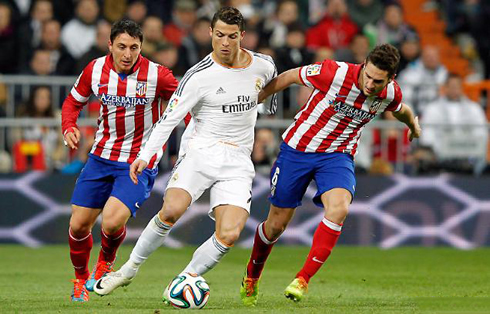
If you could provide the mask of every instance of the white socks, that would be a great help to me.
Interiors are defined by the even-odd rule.
[[[194,253],[192,259],[183,271],[184,272],[196,273],[202,276],[210,270],[214,268],[221,259],[231,248],[222,243],[216,238],[214,233],[210,238],[201,245]]]
[[[168,234],[172,227],[172,225],[162,222],[157,213],[150,221],[139,237],[135,246],[132,251],[129,259],[120,269],[124,276],[128,278],[133,278],[141,265],[153,252],[163,244]]]

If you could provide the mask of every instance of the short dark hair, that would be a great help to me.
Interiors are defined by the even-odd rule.
[[[139,38],[142,44],[143,40],[143,33],[140,25],[137,23],[129,19],[123,19],[116,22],[112,25],[110,37],[111,42],[113,43],[117,36],[121,34],[126,33],[132,37],[135,38]]]
[[[394,76],[398,68],[400,61],[400,54],[397,48],[390,44],[383,44],[375,47],[368,55],[366,59],[366,63],[370,62],[379,69],[388,72],[388,77],[391,78]]]
[[[222,7],[215,13],[212,19],[211,24],[211,28],[214,29],[215,25],[218,20],[220,20],[229,25],[238,25],[240,31],[244,31],[245,27],[245,21],[241,13],[238,9],[231,7]]]

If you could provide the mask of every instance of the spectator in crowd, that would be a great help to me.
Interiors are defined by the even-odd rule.
[[[96,40],[97,23],[99,12],[99,6],[96,0],[81,0],[77,3],[76,10],[76,17],[63,26],[61,38],[68,51],[73,57],[78,59],[80,57],[89,50]]]
[[[61,26],[59,22],[55,20],[50,20],[43,23],[42,29],[41,42],[37,48],[51,52],[50,54],[51,73],[58,75],[71,75],[75,74],[75,60],[69,53],[66,48],[61,42]]]
[[[152,61],[157,63],[163,65],[171,70],[175,76],[179,76],[182,77],[189,68],[186,68],[181,65],[180,59],[183,55],[179,55],[179,51],[177,47],[170,43],[162,42],[157,45],[156,50],[152,57]]]
[[[305,43],[305,33],[303,27],[299,24],[295,23],[288,26],[287,33],[285,37],[285,46],[276,50],[276,65],[280,73],[289,69],[298,67],[303,65],[312,63],[314,54],[306,48]]]
[[[172,17],[172,22],[165,25],[164,30],[164,34],[165,38],[179,48],[181,45],[182,39],[188,35],[197,19],[196,11],[197,7],[196,3],[192,0],[180,0],[175,2]]]
[[[480,1],[478,13],[476,17],[473,25],[473,29],[471,33],[476,40],[479,54],[484,64],[485,79],[490,79],[490,27],[487,26],[490,20],[490,1]]]
[[[148,13],[148,9],[145,3],[145,1],[141,0],[137,0],[130,3],[129,4],[127,8],[126,16],[127,18],[136,22],[141,25],[142,25],[146,18]]]
[[[13,13],[11,6],[4,2],[0,2],[0,69],[0,73],[14,73],[17,69],[17,63],[19,47],[19,44],[16,32],[17,31],[16,26],[12,17]]]
[[[257,172],[264,174],[268,174],[278,151],[278,144],[275,137],[273,132],[269,129],[266,128],[256,129],[255,135],[255,139],[251,158]]]
[[[165,41],[163,34],[163,24],[162,20],[158,17],[154,16],[148,16],[144,21],[142,25],[144,40],[142,44],[142,54],[146,55],[151,59],[153,55],[156,51],[156,46],[161,43]]]
[[[430,102],[435,100],[439,94],[440,88],[446,80],[448,75],[448,72],[445,66],[440,62],[439,49],[434,46],[425,46],[422,50],[421,58],[411,64],[399,74],[398,82],[403,91],[403,96],[406,103],[412,104],[416,112],[419,114],[423,112],[423,108]]]
[[[179,58],[181,65],[184,69],[188,69],[195,65],[199,61],[201,60],[212,51],[211,41],[211,37],[209,33],[210,25],[210,20],[206,18],[199,18],[194,25],[190,34],[183,39],[182,42],[179,53],[180,58]],[[247,30],[247,36],[244,38],[249,38],[249,33]],[[243,40],[242,45],[243,47]]]
[[[53,5],[52,1],[48,0],[37,0],[32,4],[29,16],[22,24],[20,30],[22,36],[20,36],[21,44],[23,48],[19,53],[27,52],[31,49],[39,46],[41,41],[42,24],[54,18],[53,11]],[[21,62],[27,63],[30,58],[30,54],[25,57],[21,58]]]
[[[375,24],[381,17],[383,13],[383,2],[380,0],[348,0],[347,2],[350,16],[353,22],[361,29],[368,24]]]
[[[424,133],[420,139],[422,144],[431,148],[437,157],[443,168],[450,168],[450,170],[457,170],[453,168],[478,170],[473,167],[475,166],[481,170],[485,164],[487,149],[488,133],[487,122],[485,113],[480,105],[466,98],[463,92],[463,82],[462,77],[456,74],[450,74],[447,79],[444,86],[444,94],[432,103],[428,104],[423,113],[421,121],[425,124],[424,129]]]
[[[375,24],[369,24],[364,27],[363,31],[370,41],[370,46],[371,50],[375,46],[380,44],[389,43],[399,48],[404,38],[405,38],[411,33],[415,33],[414,29],[404,22],[402,9],[400,5],[393,3],[385,7],[383,18]]]
[[[29,67],[23,72],[28,75],[43,76],[52,75],[51,54],[49,50],[36,49],[33,54],[33,56],[29,64]]]
[[[76,73],[81,73],[90,61],[99,57],[106,55],[109,51],[107,43],[109,42],[110,38],[111,28],[111,24],[104,20],[100,20],[97,25],[96,40],[95,44],[84,54],[78,59],[77,65],[77,69]]]
[[[260,45],[267,45],[274,49],[283,48],[286,44],[286,36],[288,32],[288,28],[290,25],[299,23],[299,15],[297,2],[293,0],[283,0],[278,3],[274,17],[263,19],[259,26],[260,32]]]
[[[345,0],[328,0],[325,15],[319,23],[308,30],[306,42],[309,49],[317,49],[321,47],[326,47],[335,50],[348,46],[354,36],[359,31],[356,25],[349,17]]]
[[[128,8],[128,0],[106,0],[102,1],[101,6],[102,17],[106,20],[112,23],[123,18]]]
[[[400,48],[400,53],[401,57],[400,61],[400,65],[398,69],[398,74],[408,66],[417,60],[420,56],[421,50],[419,36],[415,33],[408,33],[402,42]]]
[[[18,162],[26,162],[21,154],[28,155],[32,153],[32,158],[34,163],[36,158],[44,158],[43,162],[37,165],[44,164],[46,169],[52,169],[60,167],[64,158],[64,150],[59,129],[47,127],[39,125],[34,125],[31,127],[26,127],[13,133],[14,141],[14,146],[19,148],[14,150],[14,164],[14,168],[20,170]],[[39,86],[33,89],[27,102],[19,108],[17,117],[44,118],[54,118],[60,115],[54,112],[52,101],[51,89],[46,86]],[[29,170],[26,166],[23,170]]]
[[[365,60],[369,52],[369,43],[368,39],[365,35],[361,34],[356,34],[348,48],[342,48],[336,51],[335,54],[334,59],[340,61],[352,63],[363,63]]]
[[[255,27],[247,27],[247,31],[246,32],[247,34],[242,41],[241,46],[241,47],[249,50],[256,51],[260,45],[260,35],[258,31]],[[270,48],[270,46],[268,45],[263,45],[265,46]]]

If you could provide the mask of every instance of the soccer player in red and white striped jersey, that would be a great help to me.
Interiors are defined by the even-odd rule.
[[[312,94],[296,115],[294,121],[284,133],[280,152],[271,172],[271,193],[269,198],[271,205],[267,220],[259,224],[255,236],[253,250],[241,288],[242,301],[247,305],[256,305],[258,295],[258,282],[268,256],[274,244],[286,228],[312,179],[316,182],[318,190],[313,200],[318,206],[324,208],[324,217],[314,233],[312,246],[305,263],[285,292],[286,297],[298,302],[306,292],[309,280],[319,269],[327,259],[336,243],[355,191],[355,180],[353,160],[357,150],[359,138],[365,125],[383,111],[392,111],[395,117],[409,127],[410,140],[420,137],[421,130],[417,119],[410,108],[402,102],[402,93],[394,78],[400,57],[398,49],[388,44],[375,47],[363,64],[352,64],[330,60],[290,70],[281,74],[264,88],[259,95],[259,102],[272,94],[284,89],[292,84],[304,85],[313,89]]]
[[[95,142],[90,152],[88,160],[77,181],[71,202],[72,206],[69,234],[70,254],[76,277],[72,297],[73,301],[88,301],[88,291],[92,291],[94,282],[112,269],[117,249],[126,235],[125,223],[149,196],[157,173],[157,164],[163,153],[163,147],[152,156],[148,168],[136,186],[130,181],[129,168],[149,136],[153,126],[161,117],[168,101],[178,85],[177,81],[170,70],[147,59],[140,54],[143,35],[139,25],[129,20],[123,20],[113,24],[109,44],[110,54],[94,60],[88,64],[74,85],[62,108],[62,128],[66,145],[76,150],[81,137],[76,122],[80,112],[92,94],[99,99],[101,106]],[[89,274],[88,263],[93,241],[91,230],[97,218],[102,213],[101,237],[102,241],[98,261],[93,271]]]

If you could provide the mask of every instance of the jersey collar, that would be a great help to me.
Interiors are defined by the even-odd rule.
[[[128,76],[132,74],[138,70],[141,65],[142,61],[142,57],[140,53],[136,62],[133,66],[129,74],[126,75]],[[107,63],[110,69],[119,74],[115,68],[114,65],[114,61],[113,57],[111,53],[110,52],[107,56]]]

